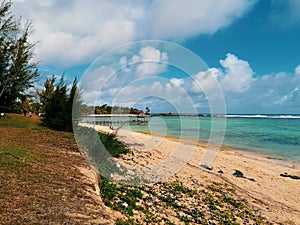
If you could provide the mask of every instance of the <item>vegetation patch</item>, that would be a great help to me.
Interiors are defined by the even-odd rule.
[[[112,156],[117,158],[121,156],[123,154],[127,154],[129,151],[122,143],[116,140],[116,135],[114,134],[108,134],[98,133],[98,135],[101,141],[105,148]]]
[[[263,218],[247,206],[247,201],[241,199],[235,195],[235,190],[229,188],[222,184],[213,182],[209,185],[196,189],[192,189],[185,186],[178,180],[151,185],[135,186],[127,185],[107,179],[107,177],[102,176],[99,184],[102,197],[105,205],[113,209],[122,213],[126,218],[125,220],[118,219],[116,224],[221,224],[236,225],[242,222],[253,224],[270,224],[267,222],[263,222]],[[118,157],[128,151],[123,152],[118,150],[121,144],[112,136],[106,136],[101,134],[103,144],[112,152],[116,151],[119,153],[114,155]],[[109,144],[107,147],[105,144]]]
[[[0,128],[28,128],[32,126],[33,125],[27,122],[29,122],[29,118],[27,117],[17,116],[19,117],[12,116],[8,114],[6,114],[4,118],[0,119]]]
[[[203,186],[203,190],[193,190],[184,186],[178,181],[162,183],[152,186],[134,187],[125,185],[108,180],[102,177],[100,184],[100,188],[103,199],[106,205],[120,212],[128,218],[125,220],[118,220],[116,224],[137,224],[137,217],[141,224],[228,224],[234,225],[239,224],[239,221],[247,221],[256,224],[269,224],[263,222],[261,217],[249,209],[243,200],[237,199],[233,196],[229,196],[229,192],[218,189],[212,189]],[[203,191],[204,189],[210,191]]]
[[[0,149],[0,168],[4,169],[5,168],[9,168],[22,167],[26,165],[26,161],[34,159],[33,158],[33,154],[29,153],[27,150],[23,150],[22,148],[14,146],[7,146],[3,147],[3,145]]]

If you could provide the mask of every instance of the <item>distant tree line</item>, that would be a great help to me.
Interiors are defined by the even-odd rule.
[[[103,106],[95,106],[94,109],[94,113],[97,114],[131,114],[137,114],[144,113],[144,111],[136,108],[130,107],[111,106],[110,106],[106,104],[101,105]]]

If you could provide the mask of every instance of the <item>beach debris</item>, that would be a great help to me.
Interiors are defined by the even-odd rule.
[[[214,168],[204,164],[201,164],[200,167],[204,169],[212,171],[213,169]]]
[[[279,174],[281,175],[279,176],[286,177],[293,179],[300,180],[300,176],[292,175],[290,175],[286,172],[282,174]]]
[[[243,172],[242,172],[239,170],[235,170],[235,173],[234,171],[233,176],[237,177],[238,178],[242,178],[255,182],[255,179],[253,178],[249,178],[244,176]]]
[[[134,176],[135,174],[135,172],[131,170],[128,170],[126,173],[131,176]]]

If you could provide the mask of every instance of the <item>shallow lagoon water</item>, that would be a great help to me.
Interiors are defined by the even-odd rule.
[[[256,153],[263,154],[268,157],[275,158],[297,162],[300,162],[300,115],[226,115],[226,129],[223,144],[236,148],[239,148]],[[124,125],[124,128],[129,129],[133,131],[146,132],[189,139],[195,141],[208,141],[211,134],[212,117],[184,116],[170,116],[158,117],[154,116],[149,118],[148,117],[149,125],[130,126]],[[101,118],[95,118],[95,120],[101,120]],[[215,130],[215,134],[220,131]],[[121,118],[125,120],[127,118]]]

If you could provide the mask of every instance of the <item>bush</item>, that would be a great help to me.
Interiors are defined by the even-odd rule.
[[[73,131],[72,114],[73,101],[77,95],[75,95],[77,88],[77,79],[75,78],[71,89],[68,95],[67,85],[64,81],[63,76],[58,84],[54,85],[56,77],[52,76],[52,78],[46,80],[45,85],[44,83],[45,89],[40,93],[40,97],[43,105],[44,114],[43,115],[42,122],[44,125],[57,130],[66,131]],[[80,102],[79,100],[75,102]]]

